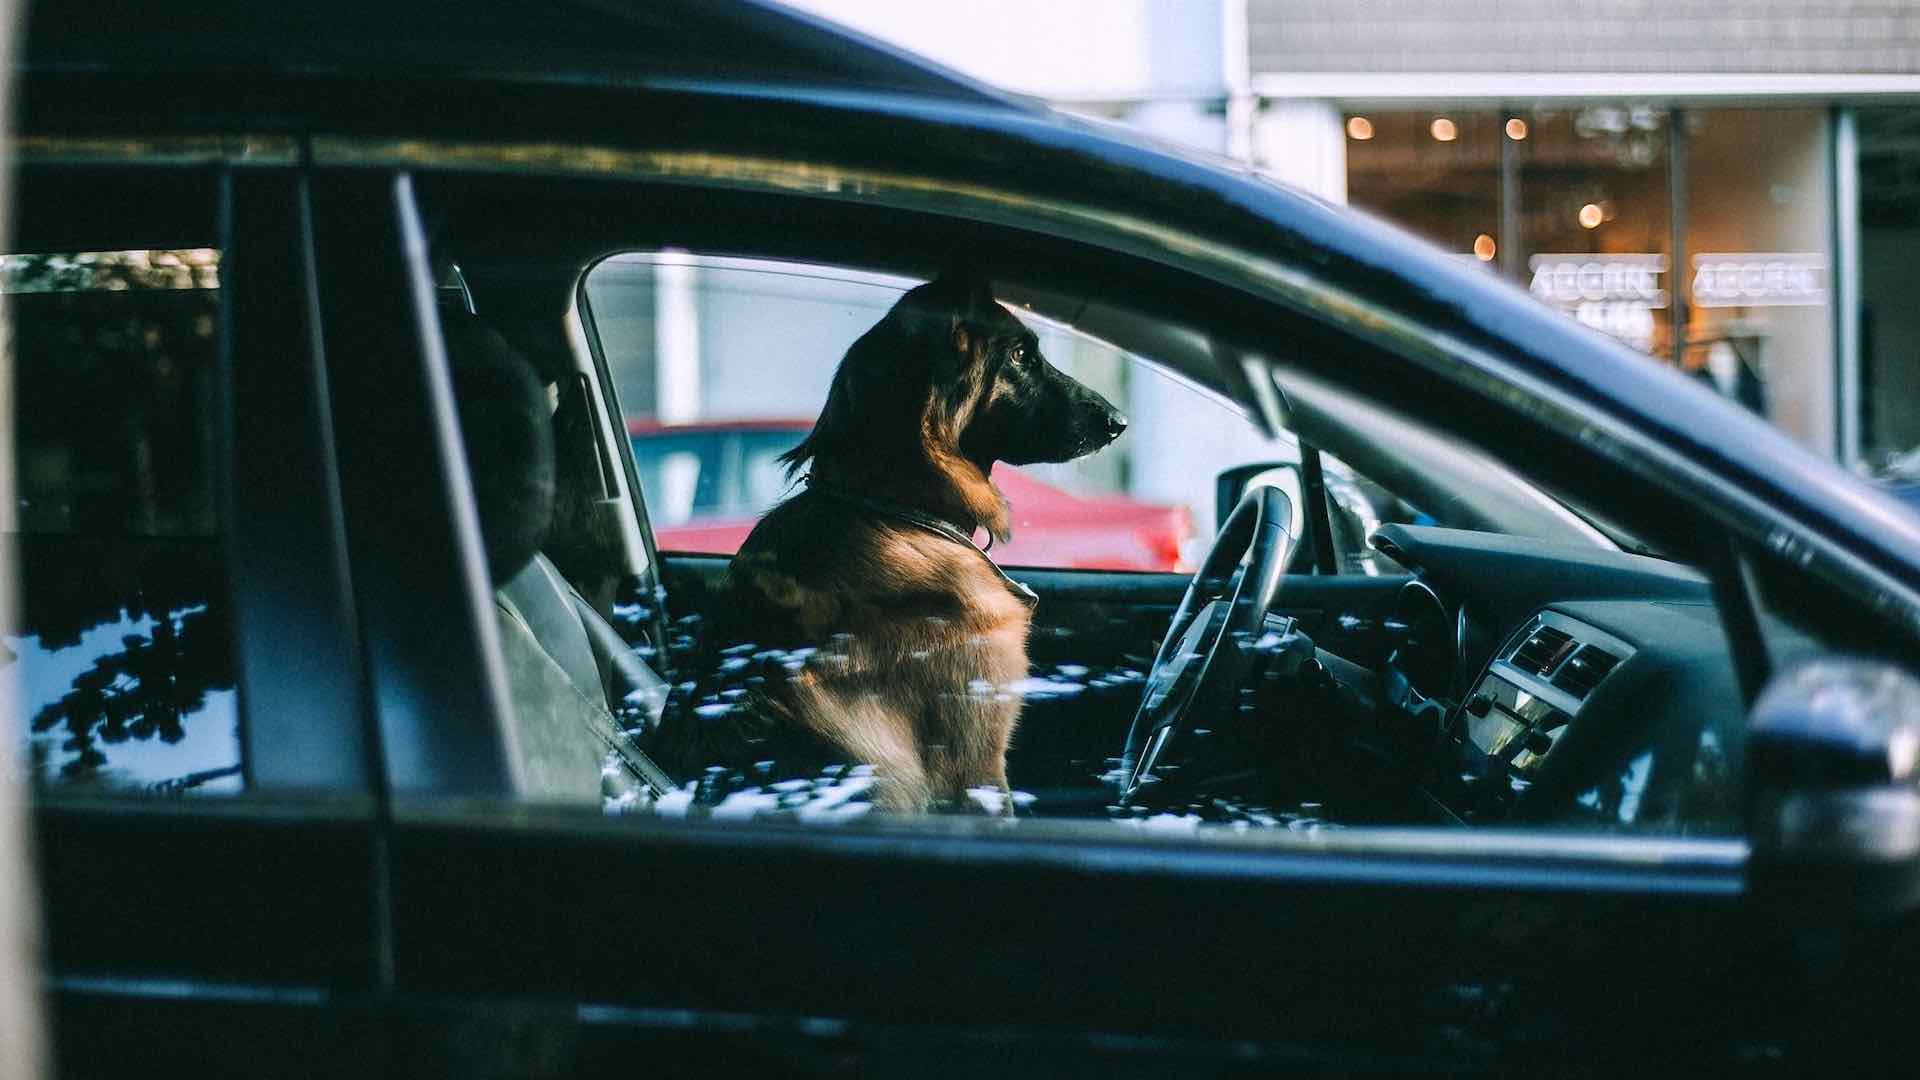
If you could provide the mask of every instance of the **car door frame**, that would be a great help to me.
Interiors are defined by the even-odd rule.
[[[376,739],[371,727],[338,493],[326,363],[314,301],[315,276],[305,174],[295,141],[273,136],[224,142],[163,137],[119,144],[41,135],[23,158],[22,169],[101,171],[129,179],[187,170],[206,175],[215,194],[210,240],[222,250],[214,460],[233,621],[243,792],[233,796],[76,795],[50,787],[37,792],[30,812],[45,946],[44,969],[55,1058],[63,1072],[82,1074],[124,1067],[131,1053],[156,1070],[203,1067],[211,1045],[229,1062],[267,1071],[302,1069],[322,1060],[378,1059],[380,998],[389,979]]]
[[[1739,839],[1584,837],[1481,831],[1372,830],[1193,840],[1026,823],[1015,833],[976,822],[885,823],[836,830],[708,821],[628,821],[418,796],[394,803],[392,883],[396,982],[402,993],[489,1012],[519,1002],[572,1002],[573,1014],[539,1013],[532,1021],[571,1048],[649,1045],[667,1034],[870,1056],[907,1039],[967,1043],[984,1035],[1043,1047],[1062,1037],[1082,1050],[1136,1038],[1152,1053],[1237,1053],[1333,1063],[1452,1061],[1467,1067],[1519,1060],[1728,1060],[1781,1039],[1781,1006],[1799,988],[1785,942],[1745,900],[1746,843]],[[1178,1000],[1138,994],[1126,976],[1125,958],[1180,985]],[[615,932],[637,915],[666,933]],[[1640,996],[1623,1002],[1609,987],[1632,983]],[[1046,908],[994,899],[1046,897]],[[767,960],[742,978],[745,954]],[[1665,964],[1681,953],[1694,958],[1683,970]]]

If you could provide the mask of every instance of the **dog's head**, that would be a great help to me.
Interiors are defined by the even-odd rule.
[[[1006,536],[1005,506],[986,479],[995,460],[1016,464],[1067,461],[1108,446],[1124,429],[1127,421],[1104,397],[1055,368],[1042,354],[1036,334],[994,299],[990,285],[978,274],[960,268],[912,290],[849,350],[835,374],[825,407],[808,438],[782,458],[794,472],[812,460],[816,471],[863,482],[884,482],[886,472],[910,482],[943,481],[951,491],[932,492],[935,500],[952,495],[943,509]]]

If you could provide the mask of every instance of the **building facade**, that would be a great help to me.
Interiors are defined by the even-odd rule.
[[[1869,472],[1920,446],[1920,305],[1908,302],[1906,268],[1920,253],[1920,0],[1503,0],[989,0],[949,6],[873,0],[790,0],[795,4],[1065,110],[1123,121],[1159,136],[1245,160],[1278,178],[1390,220],[1661,361],[1694,373],[1781,426],[1811,448]],[[1174,471],[1182,449],[1164,447]]]
[[[1268,171],[1394,221],[1659,360],[1699,375],[1823,453],[1869,469],[1920,445],[1920,321],[1908,300],[1904,266],[1920,246],[1920,5],[1894,0],[1629,0],[1574,8],[1544,0],[1465,0],[1440,6],[1411,0],[1247,0],[1245,83],[1228,88],[1247,127],[1247,156]]]

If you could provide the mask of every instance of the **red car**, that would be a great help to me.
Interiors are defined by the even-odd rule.
[[[777,457],[798,443],[812,427],[810,421],[787,419],[738,419],[666,424],[648,419],[629,419],[628,429],[659,549],[664,551],[728,554],[735,552],[763,513],[792,489]],[[1187,569],[1180,561],[1181,543],[1193,534],[1191,517],[1184,507],[1142,502],[1123,497],[1083,497],[1066,492],[1001,463],[992,476],[1012,506],[1013,539],[992,549],[994,561],[1010,566],[1156,571]]]

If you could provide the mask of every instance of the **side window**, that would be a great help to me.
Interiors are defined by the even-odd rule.
[[[803,440],[823,406],[834,371],[848,347],[879,320],[916,281],[837,268],[669,253],[632,253],[603,261],[585,279],[589,307],[627,414],[626,422],[658,546],[666,552],[733,554],[765,511],[797,487],[778,458]],[[1009,504],[1011,539],[994,544],[988,554],[1004,566],[1149,571],[1190,571],[1215,530],[1215,476],[1229,467],[1266,462],[1297,473],[1300,454],[1291,437],[1269,438],[1236,406],[1103,341],[1022,310],[1048,362],[1109,400],[1130,418],[1126,434],[1103,451],[1062,464],[996,465],[992,477]],[[1340,462],[1329,462],[1328,483],[1341,573],[1379,573],[1384,560],[1365,546],[1370,529],[1387,520],[1415,520],[1416,511]]]
[[[1096,292],[1057,320],[1023,306],[1017,286],[953,272],[926,282],[835,267],[660,252],[619,255],[544,281],[579,303],[579,344],[598,348],[591,412],[608,445],[627,439],[660,548],[711,556],[671,561],[650,596],[618,592],[604,605],[556,544],[576,532],[560,511],[542,549],[499,557],[488,494],[522,469],[502,418],[551,428],[564,466],[568,382],[584,373],[589,349],[543,349],[515,331],[514,266],[448,249],[474,275],[476,308],[442,323],[491,568],[503,670],[530,800],[598,798],[606,810],[721,821],[760,818],[833,823],[877,810],[1096,820],[1154,829],[1307,829],[1378,821],[1553,822],[1604,829],[1726,831],[1743,706],[1706,578],[1657,558],[1628,565],[1601,537],[1520,554],[1503,538],[1584,519],[1477,446],[1373,396],[1371,385],[1249,354],[1246,371],[1271,379],[1321,466],[1337,582],[1267,573],[1281,546],[1264,530],[1230,533],[1222,553],[1250,571],[1197,573],[1237,479],[1255,477],[1295,496],[1294,536],[1305,537],[1311,461],[1291,435],[1267,438],[1236,407],[1172,373],[1201,370],[1245,331],[1150,324]],[[997,509],[976,468],[991,452],[996,483],[1011,505],[1011,534],[988,553],[1004,565],[1165,573],[999,575],[958,544],[951,522],[985,520]],[[666,620],[664,652],[617,631],[638,612]],[[486,371],[527,368],[511,403],[484,392]],[[1367,537],[1393,521],[1447,527],[1406,533],[1383,553]],[[651,669],[636,680],[612,669],[624,657]],[[1619,595],[1589,596],[1594,577],[1616,581]],[[594,505],[636,506],[603,490]],[[860,527],[889,517],[913,529]],[[1248,581],[1272,593],[1242,601]],[[807,481],[815,494],[782,506]]]
[[[20,620],[4,641],[23,698],[16,743],[34,784],[43,788],[229,793],[241,789],[240,748],[229,608],[215,482],[215,369],[220,253],[209,246],[165,249],[28,251],[5,256],[3,280],[13,320],[14,496],[4,527],[20,563]]]

